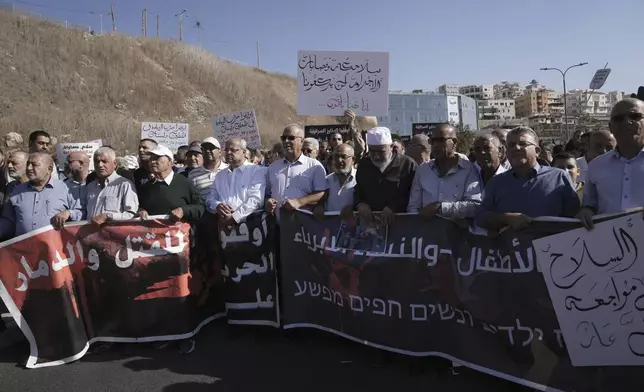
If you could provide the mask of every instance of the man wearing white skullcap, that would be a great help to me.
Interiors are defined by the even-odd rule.
[[[368,147],[368,153],[359,163],[356,175],[357,183],[354,194],[355,207],[363,219],[371,219],[372,211],[382,211],[383,219],[386,224],[392,223],[395,213],[402,213],[406,212],[411,187],[416,169],[416,164],[410,157],[400,154],[393,154],[391,133],[389,129],[384,127],[371,128],[367,133],[366,140]],[[349,211],[344,211],[344,216]]]

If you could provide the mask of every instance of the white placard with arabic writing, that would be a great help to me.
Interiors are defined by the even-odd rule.
[[[168,147],[171,151],[176,152],[181,145],[189,145],[189,124],[181,123],[169,123],[147,122],[143,122],[141,126],[141,139],[151,139],[164,146]]]
[[[360,116],[388,116],[389,53],[380,52],[298,51],[298,115],[342,115],[348,108]]]
[[[66,166],[67,156],[72,152],[79,151],[83,151],[87,153],[89,157],[89,163],[90,171],[94,171],[94,167],[93,156],[95,151],[102,146],[102,140],[98,140],[90,141],[91,142],[69,143],[56,143],[56,154],[58,165],[61,169]]]
[[[243,139],[247,142],[247,146],[251,148],[261,148],[261,140],[256,120],[254,109],[250,109],[217,116],[213,119],[213,127],[214,135],[223,146],[226,140],[233,138],[239,138]]]
[[[566,344],[573,366],[615,366],[644,365],[644,258],[639,252],[644,249],[644,222],[640,212],[596,224],[594,230],[578,229],[535,240],[533,244]]]

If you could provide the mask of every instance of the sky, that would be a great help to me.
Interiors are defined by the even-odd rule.
[[[607,64],[613,70],[602,90],[634,92],[644,83],[644,45],[641,38],[641,26],[644,15],[644,0],[450,0],[326,0],[321,2],[300,0],[113,0],[117,31],[131,35],[141,35],[141,12],[148,9],[148,35],[156,35],[156,14],[160,16],[160,37],[178,39],[179,29],[177,14],[186,9],[187,15],[184,19],[184,42],[198,45],[197,20],[200,24],[201,45],[218,56],[252,65],[257,63],[256,41],[259,41],[260,68],[296,76],[297,50],[385,51],[390,53],[390,90],[433,90],[443,84],[494,84],[505,80],[527,85],[532,79],[558,91],[563,91],[561,73],[539,70],[544,67],[566,68],[571,65],[588,61],[586,66],[572,69],[566,76],[567,89],[587,89],[595,71]],[[103,29],[111,29],[110,0],[15,0],[16,7],[71,23],[89,25],[96,31],[100,31],[100,18],[96,13],[103,13]],[[11,4],[13,0],[0,0]]]

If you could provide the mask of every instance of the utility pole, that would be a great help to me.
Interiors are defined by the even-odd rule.
[[[186,10],[184,10],[180,13],[175,15],[175,17],[179,17],[179,40],[181,43],[182,39],[182,25],[183,17],[188,15]]]
[[[160,18],[159,14],[157,14],[156,19],[156,37],[159,38],[160,32],[159,24],[160,20]]]
[[[110,13],[113,27],[113,31],[116,32],[116,27],[115,18],[113,2],[111,4],[111,11]]]
[[[257,66],[258,70],[260,67],[260,56],[259,41],[256,41],[256,50]]]
[[[566,135],[566,139],[569,140],[571,136],[569,133],[568,121],[567,108],[567,100],[566,79],[565,79],[567,72],[572,68],[579,67],[589,64],[586,62],[570,66],[564,71],[557,68],[551,68],[547,67],[539,69],[545,71],[549,71],[554,70],[559,72],[562,76],[563,81],[564,99],[564,122]]]
[[[103,14],[101,14],[103,13],[99,14],[100,20],[100,34],[103,35]]]
[[[142,14],[142,35],[145,37],[147,37],[147,9],[143,9]]]

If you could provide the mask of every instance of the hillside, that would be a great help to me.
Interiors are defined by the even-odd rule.
[[[255,108],[264,146],[276,142],[285,124],[296,122],[307,124],[335,123],[335,118],[297,117],[296,112],[296,78],[264,71],[223,60],[202,49],[176,42],[151,38],[136,38],[120,35],[92,35],[33,17],[0,11],[0,136],[16,131],[26,139],[30,131],[43,127],[61,141],[84,141],[101,138],[107,143],[122,151],[135,149],[140,133],[140,121],[188,122],[191,126],[191,140],[211,136],[211,116],[237,110]]]

